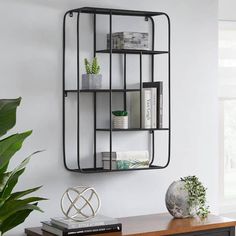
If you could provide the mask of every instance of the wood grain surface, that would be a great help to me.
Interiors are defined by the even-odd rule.
[[[207,219],[202,220],[198,218],[174,219],[171,215],[167,213],[158,214],[138,216],[122,218],[119,218],[122,224],[122,234],[118,232],[113,233],[99,234],[100,236],[104,235],[109,236],[127,235],[132,235],[159,236],[176,234],[180,233],[184,233],[215,229],[230,227],[234,227],[236,224],[236,220],[229,219],[221,216],[209,215]],[[45,233],[42,232],[40,227],[31,228],[25,229],[26,234],[29,236],[40,236],[42,235],[47,236],[51,236],[51,234]]]

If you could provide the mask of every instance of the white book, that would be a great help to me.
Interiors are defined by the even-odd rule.
[[[154,88],[151,88],[151,120],[152,124],[151,127],[153,128],[157,128],[157,90],[154,86]]]
[[[93,218],[85,222],[77,222],[71,219],[64,217],[57,217],[51,218],[51,223],[67,229],[73,229],[89,227],[95,226],[106,225],[117,224],[118,222],[118,220],[110,217],[107,217],[102,215],[98,215]]]
[[[116,155],[112,155],[112,159],[113,161],[120,160],[149,160],[149,153],[146,149],[145,151],[118,151],[114,154]],[[107,156],[103,154],[108,153],[110,152],[103,152],[102,159],[104,161],[108,161],[110,160],[110,156],[109,155]]]
[[[147,151],[126,151],[122,152],[117,152],[117,160],[128,160],[126,161],[135,160],[145,161],[147,160],[148,162],[149,158],[149,152]]]
[[[145,88],[143,89],[142,100],[142,128],[152,128],[152,118],[151,109],[152,111],[151,99],[152,95],[151,90],[150,88]]]

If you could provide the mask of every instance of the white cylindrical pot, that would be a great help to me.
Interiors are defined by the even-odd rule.
[[[113,116],[113,128],[118,129],[128,129],[128,116]]]

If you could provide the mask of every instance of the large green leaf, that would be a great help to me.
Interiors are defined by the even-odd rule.
[[[42,212],[42,210],[38,207],[28,203],[35,203],[42,200],[46,200],[46,199],[38,197],[31,197],[21,200],[14,200],[6,201],[4,205],[0,208],[0,225],[9,217],[19,211],[30,209],[37,210]]]
[[[4,172],[5,172],[9,162],[11,158],[22,146],[23,141],[32,133],[32,131],[28,131],[23,133],[17,134],[15,134],[7,138],[0,141],[0,175]]]
[[[4,135],[10,129],[15,125],[16,121],[16,110],[17,106],[19,106],[21,99],[22,98],[19,98],[15,99],[0,99],[0,136]]]
[[[43,186],[38,186],[40,187],[37,187],[29,189],[26,190],[13,193],[12,193],[8,199],[9,200],[14,200],[18,199],[22,197],[38,190]]]
[[[24,171],[27,164],[29,163],[30,159],[33,155],[38,153],[42,151],[36,151],[26,158],[13,170],[8,178],[7,182],[6,182],[4,187],[3,185],[2,191],[0,193],[0,198],[1,198],[5,199],[9,197],[13,189],[17,183],[20,176]]]
[[[12,172],[7,172],[0,175],[0,193],[1,193],[5,186],[8,180],[11,175]]]
[[[4,188],[0,194],[0,197],[3,199],[7,199],[10,195],[13,189],[17,183],[20,175],[25,171],[25,167],[24,169],[21,169],[12,175],[7,182]]]
[[[15,213],[9,217],[5,220],[3,222],[0,227],[2,234],[10,230],[20,224],[24,222],[25,220],[33,210],[34,209],[27,209]],[[33,204],[33,205],[37,206],[37,203]]]

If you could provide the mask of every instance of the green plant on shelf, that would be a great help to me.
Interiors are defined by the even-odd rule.
[[[181,178],[181,181],[184,181],[184,186],[187,191],[189,196],[188,201],[190,208],[195,208],[196,212],[197,215],[202,218],[206,218],[209,213],[210,213],[209,208],[210,207],[206,205],[206,193],[207,187],[206,189],[196,176],[189,176]]]
[[[87,75],[88,74],[97,74],[95,75],[99,74],[100,70],[100,67],[98,63],[97,57],[94,57],[91,64],[86,57],[84,60],[84,62]]]
[[[112,111],[112,114],[115,116],[127,116],[128,114],[128,112],[126,111],[122,111],[118,110],[116,111]]]
[[[32,131],[25,131],[27,132],[13,134],[0,140],[0,235],[2,235],[6,232],[10,230],[20,224],[24,222],[31,212],[35,210],[43,212],[37,205],[40,200],[47,200],[44,198],[31,196],[26,198],[26,195],[30,194],[36,191],[41,188],[41,186],[17,192],[13,192],[16,185],[20,176],[24,173],[26,166],[30,160],[31,156],[39,152],[39,151],[32,154],[26,158],[22,161],[16,167],[9,171],[9,163],[14,154],[21,149],[23,143],[26,138],[31,135]],[[0,99],[0,137],[6,134],[8,130],[14,127],[16,120],[16,108],[20,105],[21,97],[16,99]]]

